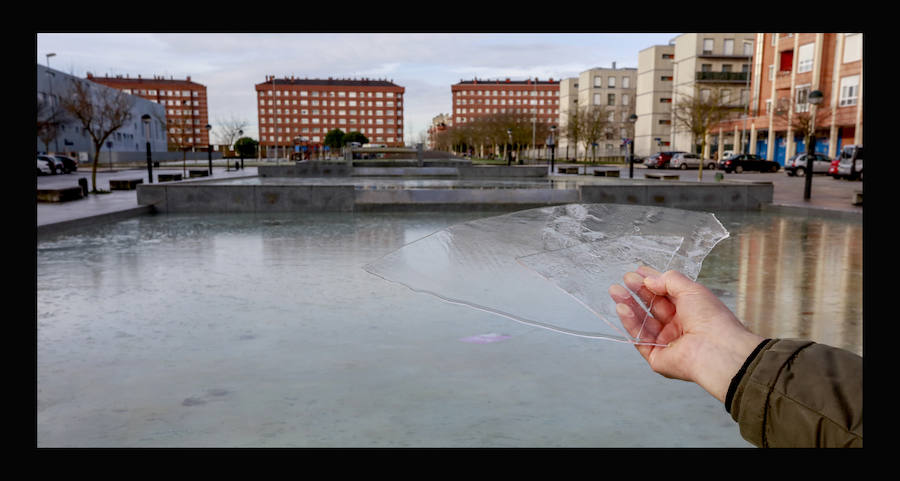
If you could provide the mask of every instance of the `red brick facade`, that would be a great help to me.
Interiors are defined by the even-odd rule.
[[[149,78],[121,76],[111,77],[95,77],[89,72],[86,79],[160,104],[165,107],[168,150],[194,149],[205,150],[210,143],[207,129],[208,119],[207,88],[203,85],[193,82],[189,76],[185,79],[168,79],[158,76]]]
[[[338,128],[346,133],[357,131],[362,133],[373,143],[395,146],[403,146],[403,100],[405,88],[386,80],[363,79],[359,80],[341,79],[322,79],[276,78],[269,76],[266,81],[255,85],[261,146],[289,147],[296,145],[298,136],[306,146],[321,146],[328,131]]]
[[[498,80],[478,80],[462,81],[451,86],[452,100],[452,120],[454,125],[462,125],[480,116],[497,113],[534,114],[539,122],[558,123],[559,115],[559,97],[560,81],[551,79],[543,81],[529,79],[524,81]]]

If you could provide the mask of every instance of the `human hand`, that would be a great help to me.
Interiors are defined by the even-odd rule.
[[[668,271],[662,274],[652,268],[641,266],[634,272],[625,273],[624,284],[639,296],[644,305],[650,306],[651,316],[647,315],[628,291],[619,285],[612,285],[608,292],[617,304],[616,311],[623,325],[634,338],[640,333],[641,340],[649,340],[653,344],[636,344],[636,348],[654,371],[666,377],[694,382],[724,403],[730,382],[750,354],[764,339],[746,329],[733,313],[707,288],[676,271]]]

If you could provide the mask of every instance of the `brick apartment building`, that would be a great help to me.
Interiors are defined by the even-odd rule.
[[[780,102],[790,107],[788,116],[810,111],[812,107],[807,101],[808,93],[817,89],[824,94],[824,101],[817,107],[815,151],[833,157],[837,156],[844,145],[863,144],[862,135],[863,35],[859,33],[758,33],[755,40],[754,63],[751,85],[751,97],[746,121],[737,120],[720,124],[716,133],[722,138],[745,139],[749,152],[782,163],[796,153],[806,151],[805,140],[794,133],[783,115],[774,114]],[[745,126],[743,137],[738,132]]]
[[[531,79],[520,81],[507,80],[482,80],[476,79],[460,82],[451,86],[452,102],[452,117],[453,125],[462,125],[484,115],[502,113],[533,114],[538,122],[554,125],[559,121],[559,81],[551,78],[547,80]]]
[[[346,132],[361,132],[373,143],[396,147],[404,146],[403,127],[403,99],[405,88],[387,80],[363,79],[336,79],[278,78],[267,76],[266,81],[255,85],[257,100],[260,143],[261,147],[292,148],[300,137],[305,145],[315,148],[322,146],[326,133],[334,128]]]
[[[169,151],[186,150],[206,150],[210,144],[207,128],[208,120],[207,87],[192,81],[189,75],[184,79],[165,78],[161,76],[154,76],[144,79],[140,74],[135,78],[119,75],[112,77],[98,77],[88,72],[88,80],[143,98],[164,106],[168,145]]]

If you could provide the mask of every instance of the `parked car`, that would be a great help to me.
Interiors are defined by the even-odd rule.
[[[787,175],[792,176],[804,176],[807,169],[807,153],[800,153],[792,157],[785,162],[784,168]],[[813,173],[827,173],[833,160],[822,154],[814,154],[813,169]]]
[[[53,174],[53,170],[49,161],[38,158],[37,161],[37,175],[49,175]]]
[[[708,169],[715,169],[716,165],[714,161],[707,159],[701,159],[700,155],[689,153],[677,153],[671,157],[669,165],[672,168],[678,168],[682,170],[700,168],[701,163]]]
[[[51,156],[45,155],[37,155],[37,159],[47,162],[50,166],[53,174],[60,174],[65,172],[65,168],[63,162]]]
[[[649,168],[670,168],[670,161],[673,155],[680,153],[687,153],[682,151],[661,151],[651,156],[646,160],[644,164]]]
[[[64,172],[68,173],[77,171],[78,165],[78,161],[75,159],[67,156],[61,155],[51,155],[55,158],[63,163],[65,169]]]
[[[722,159],[719,163],[718,168],[728,173],[734,172],[741,173],[746,170],[750,170],[764,172],[776,172],[780,169],[780,165],[776,162],[764,159],[757,155],[751,154],[738,154]]]
[[[837,171],[838,177],[853,180],[862,180],[863,176],[863,145],[848,145],[843,147],[840,156],[840,160]]]

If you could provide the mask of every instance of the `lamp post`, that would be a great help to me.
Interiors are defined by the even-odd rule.
[[[140,117],[145,127],[146,147],[146,154],[148,175],[149,183],[153,183],[152,160],[151,150],[150,135],[150,124],[151,118],[149,114],[145,114]]]
[[[54,102],[53,97],[52,81],[56,74],[50,71],[49,59],[57,54],[53,53],[49,53],[45,55],[46,59],[48,79],[48,83],[51,102]],[[58,136],[55,136],[54,139],[55,151],[57,152],[59,151],[58,142]]]
[[[550,130],[550,136],[547,144],[549,145],[551,157],[550,160],[550,174],[554,173],[555,155],[555,141],[554,136],[556,128],[556,125],[551,125]]]
[[[210,137],[211,131],[212,126],[208,123],[205,128],[206,128],[208,135],[208,160],[209,176],[212,177],[213,173],[212,156],[211,158],[212,149]]]
[[[512,141],[512,131],[509,127],[507,130],[508,137],[507,156],[507,166],[510,166],[511,164],[512,159],[511,155]]]
[[[240,169],[243,170],[244,168],[244,160],[243,153],[242,149],[238,148],[240,157]],[[239,138],[238,140],[242,139],[243,134],[243,130],[239,130],[238,134]]]
[[[632,127],[632,134],[631,138],[629,142],[628,150],[629,154],[629,178],[633,179],[634,177],[633,173],[634,169],[634,136],[634,129],[635,123],[638,118],[636,114],[632,114],[628,119]]]
[[[808,103],[812,104],[811,110],[810,127],[808,134],[806,154],[807,158],[807,170],[805,178],[804,199],[806,201],[810,200],[811,194],[811,189],[813,173],[813,166],[815,154],[814,150],[815,134],[815,121],[817,110],[817,106],[823,102],[824,96],[822,92],[818,90],[810,91],[807,98]]]

